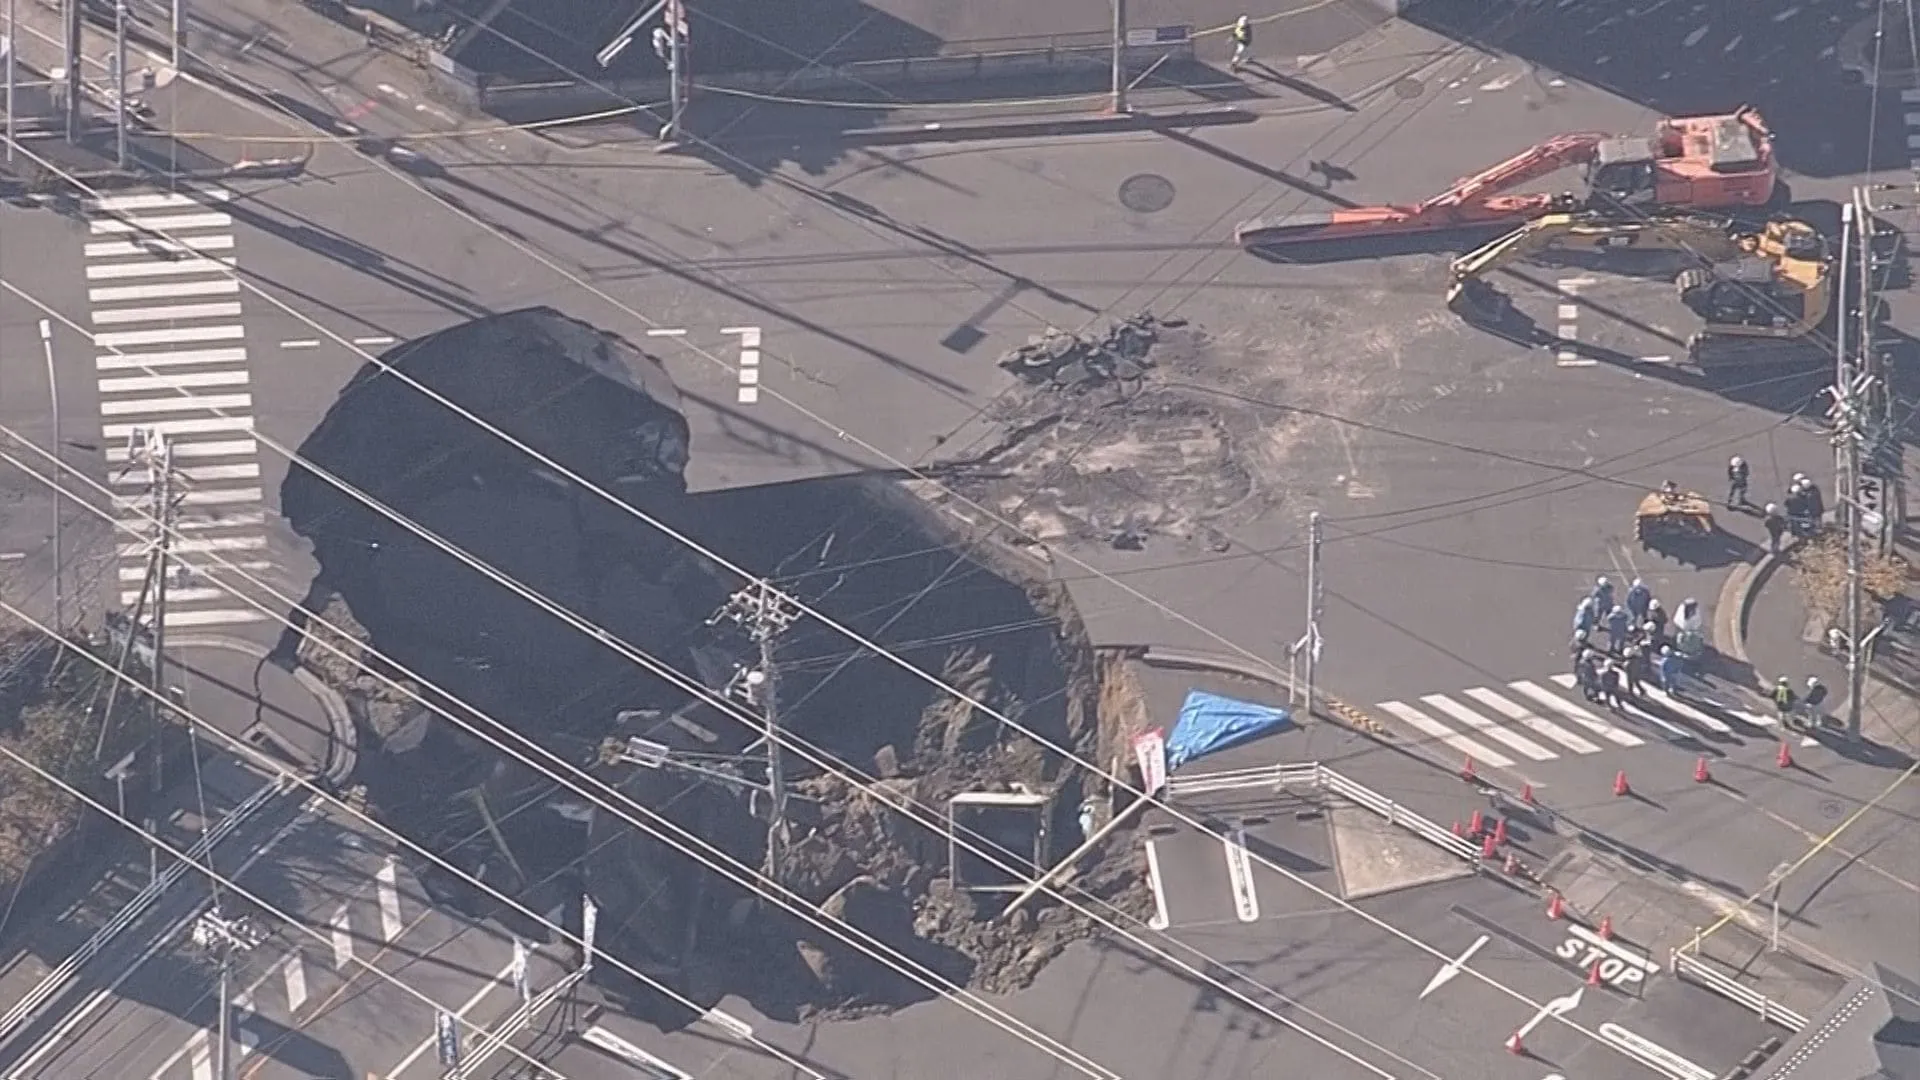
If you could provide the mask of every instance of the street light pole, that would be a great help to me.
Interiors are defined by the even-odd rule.
[[[1127,32],[1127,0],[1112,0],[1112,14],[1111,111],[1117,115],[1128,113],[1125,55]]]
[[[83,21],[82,0],[66,0],[64,25],[65,85],[66,100],[65,105],[67,136],[69,143],[77,143],[81,136],[83,123]]]
[[[669,55],[669,88],[670,92],[669,119],[662,132],[662,142],[677,142],[681,135],[682,114],[686,96],[684,71],[686,58],[685,36],[677,17],[682,9],[678,3],[668,3]]]
[[[67,628],[65,614],[63,584],[64,571],[63,550],[63,507],[62,492],[65,478],[61,477],[53,486],[53,525],[52,536],[54,571],[53,580],[55,612],[54,630],[64,638]],[[53,445],[56,462],[56,476],[60,471],[59,463],[64,459],[57,374],[53,348],[50,319],[40,319],[38,324],[43,350],[48,381],[53,430]]]
[[[122,0],[115,7],[115,58],[113,66],[114,85],[113,90],[116,113],[116,142],[118,167],[124,171],[129,167],[128,114],[126,95],[127,71],[127,51],[126,30],[127,8],[126,3]]]
[[[171,47],[171,66],[177,74],[183,69],[183,56],[186,31],[185,23],[186,11],[186,0],[172,0],[171,11],[172,34]]]
[[[1316,510],[1309,515],[1309,542],[1307,560],[1307,581],[1308,601],[1306,633],[1296,648],[1305,649],[1303,708],[1308,719],[1313,715],[1317,674],[1317,663],[1321,647],[1319,624],[1323,605],[1323,584],[1321,580],[1321,553],[1323,537],[1322,515]]]
[[[5,135],[6,147],[5,154],[7,162],[12,163],[15,155],[16,116],[15,103],[16,71],[14,40],[17,36],[16,0],[6,0],[7,31],[4,39],[5,93],[6,125]]]

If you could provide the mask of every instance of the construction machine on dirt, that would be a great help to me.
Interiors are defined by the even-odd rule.
[[[1253,219],[1236,226],[1236,239],[1244,248],[1263,249],[1521,224],[1546,214],[1588,210],[1649,211],[1662,209],[1699,210],[1765,207],[1774,201],[1777,176],[1771,132],[1757,111],[1747,106],[1731,114],[1662,119],[1650,136],[1616,136],[1596,133],[1564,134],[1536,145],[1417,204],[1372,206]],[[1573,166],[1585,169],[1584,193],[1505,195],[1508,190]]]
[[[1705,373],[1759,365],[1825,362],[1827,353],[1815,340],[1823,328],[1832,329],[1831,265],[1826,241],[1810,224],[1778,218],[1755,230],[1743,230],[1730,218],[1693,214],[1658,213],[1636,218],[1590,212],[1545,215],[1451,262],[1447,306],[1470,320],[1492,326],[1512,318],[1511,302],[1485,279],[1487,274],[1510,263],[1554,251],[1677,253],[1685,266],[1674,280],[1680,301],[1704,322],[1688,341],[1687,361]]]

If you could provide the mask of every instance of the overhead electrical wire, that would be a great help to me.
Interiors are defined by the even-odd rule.
[[[221,888],[248,902],[253,908],[287,927],[331,947],[330,933],[299,919],[233,879],[219,873],[209,860],[194,857],[189,850],[177,847],[60,776],[0,741],[0,755],[31,773],[77,803],[133,833],[158,854],[186,866],[205,877],[216,892]],[[368,959],[351,954],[349,962],[433,1009],[436,1013],[450,1015],[461,1028],[485,1037],[488,1029],[461,1015],[457,1007],[443,1004]],[[569,1080],[564,1074],[507,1042],[500,1047],[536,1071],[538,1075],[556,1080]],[[48,632],[52,632],[23,611],[0,599],[0,608]]]
[[[290,315],[374,363],[389,374],[515,448],[559,475],[687,548],[706,557],[713,563],[749,582],[756,580],[751,574],[665,523],[628,504],[588,481],[574,470],[544,454],[390,364],[373,357],[362,349],[247,282],[230,268],[223,268],[227,274]],[[887,652],[884,648],[804,604],[795,604],[798,610],[877,656],[890,662],[985,715],[1026,734],[1040,745],[1087,769],[1090,775],[1102,776],[1114,787],[1139,797],[1143,794],[1121,777],[1110,774],[1100,767],[1016,721],[1001,711],[951,686],[940,679]],[[1330,893],[1269,858],[1255,853],[1254,859],[1384,931],[1442,960],[1451,959],[1438,949],[1412,934]],[[1517,1000],[1539,1007],[1523,994],[1476,970],[1466,969],[1475,979]],[[1168,807],[1169,811],[1193,827],[1214,836],[1221,835],[1187,812]],[[1136,595],[1178,619],[1191,623],[1185,616],[1145,596],[1124,583],[1115,582],[1120,588]],[[1561,1022],[1582,1031],[1602,1045],[1608,1045],[1593,1032],[1562,1018]],[[88,184],[66,173],[67,181],[80,190],[92,193]],[[650,811],[617,792],[613,792],[643,815]],[[551,265],[538,250],[529,248],[529,254]],[[172,240],[164,230],[152,229],[148,233]],[[580,771],[556,757],[555,761],[573,771]],[[637,318],[646,321],[639,313],[627,309]],[[697,837],[690,837],[692,843],[703,844]],[[523,741],[519,733],[504,729]],[[552,757],[544,748],[529,744]],[[514,754],[502,744],[501,750]],[[1247,652],[1235,645],[1236,652]],[[672,822],[662,822],[672,828]]]
[[[923,674],[925,673],[920,673],[908,665],[904,665],[904,667],[909,667],[907,668],[911,671],[915,671],[920,675],[924,676],[926,677],[924,678],[929,678],[929,680],[931,680],[931,676],[926,676]],[[835,626],[835,628],[839,628],[840,632],[845,632],[845,628],[840,628],[838,627],[840,626]],[[880,655],[885,655],[885,651],[880,651],[882,652],[878,654]],[[936,679],[932,681],[936,683],[934,684],[939,684]],[[953,691],[949,689],[951,688],[947,688],[948,692],[952,692]],[[359,350],[355,350],[355,352],[359,352]],[[964,700],[964,696],[962,696],[962,700]],[[373,357],[369,357],[370,360]],[[308,324],[311,325],[311,323]],[[365,354],[362,355],[365,356]],[[851,636],[851,634],[848,635]]]
[[[645,666],[650,662],[657,663],[608,632],[593,626],[559,605],[555,604],[484,562],[475,558],[414,522],[384,506],[369,496],[283,447],[269,437],[256,433],[256,438],[289,458],[290,463],[302,465],[318,477],[324,479],[347,494],[392,520],[416,536],[427,541],[434,546],[499,584],[542,607],[550,613],[569,622],[595,640],[626,655],[632,660]],[[569,773],[577,773],[584,779],[605,790],[608,796],[617,796],[619,801],[633,808],[639,813],[655,820],[679,833],[685,834],[673,823],[660,818],[652,811],[596,778],[584,772],[527,737],[481,712],[411,671],[400,668],[408,677],[456,702],[479,718],[537,752],[552,765],[557,766]],[[1117,789],[1127,791],[1139,798],[1142,794],[1123,779],[1105,772],[1071,751],[1057,745],[1040,733],[1022,725],[997,710],[949,688],[948,692],[1013,729],[1022,732],[1037,742],[1087,770],[1089,775],[1096,775],[1104,778]],[[1336,902],[1337,906],[1344,908],[1402,939],[1436,956],[1444,956],[1439,950],[1412,935],[1341,899],[1294,873],[1268,857],[1256,853],[1252,856],[1255,862],[1266,865],[1312,891]],[[499,738],[479,730],[474,725],[438,708],[421,696],[422,703],[434,708],[452,722],[525,764],[557,779],[561,779],[560,771],[535,764],[526,754],[508,747]],[[901,661],[890,653],[844,630],[840,630],[841,634],[848,636],[865,648],[874,650],[877,656],[890,660],[937,687],[945,686],[939,680]],[[620,816],[634,826],[664,839],[659,830],[649,828],[630,814],[622,814],[606,799],[598,799],[569,780],[562,780],[571,788],[583,796]],[[1538,1002],[1532,1002],[1519,992],[1480,972],[1469,970],[1470,975],[1501,992],[1537,1007]],[[1199,831],[1219,838],[1222,834],[1186,812],[1167,806],[1167,810]],[[239,577],[249,580],[271,594],[278,593],[271,586],[254,578],[243,569],[226,564],[226,560],[215,553],[214,561],[237,571]],[[344,659],[357,663],[366,671],[385,681],[392,681],[382,673],[376,673],[372,667],[348,657],[336,647],[326,642],[326,646]],[[265,610],[264,606],[236,587],[231,590],[235,597]],[[839,628],[819,614],[803,605],[795,605],[812,618],[827,625]],[[0,431],[27,445],[33,445],[9,429],[0,426]],[[1577,1025],[1569,1025],[1587,1033],[1591,1037],[1605,1044],[1597,1035]],[[712,850],[711,846],[695,838],[690,838],[698,846]],[[25,463],[6,455],[0,455],[10,458],[16,466],[24,468]],[[202,572],[210,580],[218,581],[219,577]],[[693,550],[703,553],[706,549],[693,544]],[[715,556],[713,561],[726,566],[725,561]],[[332,628],[336,634],[340,634],[344,640],[348,637],[336,628]],[[308,636],[310,641],[323,642],[322,638]],[[324,619],[314,616],[315,620],[326,626]],[[686,845],[673,844],[686,852]],[[711,865],[719,869],[717,858]],[[665,666],[662,674],[673,671]],[[33,448],[44,457],[46,452]],[[290,598],[285,598],[290,603],[298,603]],[[721,858],[725,858],[724,853],[716,852]],[[785,907],[784,896],[779,899]],[[55,462],[56,470],[61,465]],[[582,483],[577,478],[574,483]]]
[[[827,916],[824,911],[754,868],[748,867],[709,841],[560,756],[523,733],[477,709],[406,668],[395,668],[454,702],[525,749],[510,748],[501,738],[440,708],[435,711],[489,745],[531,769],[565,784],[570,790],[710,868],[750,892],[759,894],[980,1018],[1026,1042],[1086,1076],[1119,1080],[1119,1075],[1056,1040],[856,926]],[[318,642],[371,675],[375,669],[309,632],[308,641]],[[215,560],[275,596],[279,591],[218,556]],[[2,425],[0,433],[44,456],[46,452]],[[352,637],[313,613],[310,620],[347,640]],[[234,597],[267,611],[266,607],[237,588],[229,590]],[[0,458],[25,469],[27,463],[1,450]],[[278,448],[270,439],[256,432],[256,439]],[[330,475],[308,463],[306,467],[320,476]],[[220,578],[206,573],[205,579],[218,583]],[[157,524],[150,515],[142,514],[148,524]],[[299,600],[282,597],[293,608]],[[593,785],[599,792],[590,792],[582,783]],[[424,705],[429,704],[423,696],[414,696]],[[421,528],[415,535],[432,536]]]
[[[732,700],[597,627],[394,512],[382,510],[413,533],[496,583],[607,646],[664,680],[725,713],[751,731],[760,731],[761,721]],[[1343,1048],[1211,974],[1209,969],[1234,970],[1208,954],[1172,937],[1166,939],[1197,955],[1202,964],[1188,963],[1058,889],[1048,886],[1049,895],[1088,916],[1145,950],[1279,1023],[1289,1027],[1387,1080],[1394,1078]],[[930,831],[943,835],[945,823],[938,811],[908,797],[893,797],[876,786],[876,778],[852,768],[811,743],[783,729],[778,732],[778,741],[829,773],[857,779],[866,790]],[[396,671],[479,717],[485,714],[392,658],[367,645],[361,647],[380,662],[378,667],[363,660],[349,660],[363,671],[381,679],[462,728],[505,751],[498,741],[437,707],[428,697],[392,680],[381,671]],[[1437,1080],[1435,1075],[1390,1050],[1338,1024],[1274,988],[1241,973],[1240,978],[1295,1011],[1302,1012]],[[1000,869],[1017,874],[1024,872],[1014,852],[970,829],[962,829],[973,838],[955,836],[956,841]],[[194,567],[201,579],[215,583],[235,598],[294,629],[293,620],[203,564]],[[299,602],[215,552],[207,557],[291,608]],[[60,482],[2,449],[0,458],[43,483]],[[323,642],[313,635],[314,624],[346,641],[346,632],[314,614],[305,630],[310,641]],[[1074,891],[1126,918],[1135,918],[1103,898],[1074,886]],[[45,457],[45,452],[2,425],[0,433]],[[566,785],[557,774],[528,763],[532,767]],[[81,504],[106,517],[90,500],[80,499]],[[381,508],[375,500],[356,492],[371,508]],[[328,643],[329,650],[346,660],[346,653]],[[99,486],[72,469],[68,469],[91,486]],[[508,726],[487,716],[490,724],[511,730]],[[596,803],[615,813],[619,812],[604,802]],[[582,796],[593,802],[594,796],[580,790]],[[984,848],[975,840],[989,844],[997,851]],[[148,521],[165,528],[149,516]],[[175,556],[191,566],[184,556]]]
[[[313,778],[286,773],[284,765],[267,752],[226,731],[191,710],[162,699],[149,684],[117,670],[90,652],[76,650],[109,677],[123,681],[129,688],[168,713],[179,716],[231,752],[269,774],[288,776],[291,782],[309,791],[310,798],[368,827],[387,840],[460,879],[465,884],[521,916],[552,931],[573,946],[585,949],[586,939],[494,885],[465,870],[445,856],[380,821],[368,811],[359,808]],[[685,1009],[700,1022],[731,1040],[743,1040],[814,1080],[831,1080],[830,1076],[807,1064],[804,1060],[754,1034],[742,1035],[736,1028],[714,1018],[708,1007],[621,959],[618,955],[595,951],[595,962],[610,965]],[[0,608],[50,637],[55,631],[0,596]],[[151,837],[141,829],[133,829],[138,836]]]

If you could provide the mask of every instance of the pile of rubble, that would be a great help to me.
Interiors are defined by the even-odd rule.
[[[1149,354],[1160,330],[1186,326],[1185,319],[1159,319],[1146,312],[1111,325],[1103,334],[1076,333],[1055,329],[1030,337],[1027,343],[1002,354],[998,365],[1029,383],[1049,385],[1063,389],[1139,380],[1156,364]]]

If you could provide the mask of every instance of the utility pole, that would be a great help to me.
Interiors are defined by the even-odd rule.
[[[5,154],[7,163],[14,161],[15,151],[16,113],[15,103],[16,69],[14,40],[17,36],[17,0],[7,0],[7,29],[5,37],[0,39],[0,48],[4,48],[6,129],[5,134],[6,147]]]
[[[659,133],[662,143],[671,145],[679,142],[682,132],[683,113],[689,89],[686,75],[689,29],[684,0],[665,0],[665,22],[669,37],[669,120]]]
[[[727,604],[707,622],[709,626],[725,621],[738,624],[758,649],[758,667],[742,669],[727,688],[728,693],[742,698],[761,711],[767,756],[768,790],[770,801],[767,873],[777,881],[789,837],[786,816],[787,799],[778,710],[778,667],[775,642],[802,616],[796,603],[763,580],[752,583],[729,598]]]
[[[63,501],[62,492],[65,478],[61,477],[53,486],[52,499],[53,516],[52,547],[54,566],[53,584],[55,612],[54,630],[64,640],[68,626],[65,615],[63,583],[64,573],[63,544]],[[60,472],[59,463],[64,462],[64,445],[62,436],[57,374],[52,341],[50,319],[40,319],[38,323],[49,384],[50,407],[52,412],[53,446],[56,462],[56,476]]]
[[[64,25],[65,35],[64,51],[65,55],[66,116],[67,138],[70,143],[77,143],[82,136],[83,118],[82,108],[83,98],[83,0],[66,0]]]
[[[1111,112],[1116,115],[1124,115],[1130,111],[1127,99],[1127,76],[1125,66],[1125,56],[1127,37],[1127,0],[1112,0],[1113,21],[1112,32]]]
[[[186,0],[172,0],[171,11],[171,30],[172,30],[170,63],[176,73],[183,71],[186,34]]]
[[[113,84],[112,88],[116,117],[116,147],[118,167],[124,171],[129,167],[128,114],[126,95],[127,71],[127,42],[126,33],[127,7],[124,0],[120,0],[115,7],[115,50],[112,71]]]
[[[214,1047],[214,1080],[232,1080],[230,1053],[230,1020],[232,1009],[230,988],[233,956],[249,951],[265,938],[247,917],[226,918],[217,905],[213,910],[199,917],[193,929],[193,940],[196,946],[215,954],[218,964],[218,1015]]]
[[[152,653],[149,665],[153,704],[153,764],[150,789],[156,797],[164,788],[163,765],[165,708],[161,703],[171,700],[165,677],[164,629],[167,611],[167,591],[172,569],[170,557],[177,505],[173,490],[174,471],[170,445],[164,434],[150,429],[136,429],[128,438],[129,466],[144,466],[148,473],[149,514],[153,520],[146,575],[140,601],[130,621],[128,654],[133,652],[132,644],[143,636],[140,607],[150,607],[150,638]]]
[[[1308,600],[1306,633],[1290,648],[1290,656],[1296,663],[1304,658],[1304,679],[1297,693],[1291,694],[1291,700],[1300,706],[1305,715],[1310,718],[1314,709],[1317,667],[1322,645],[1319,624],[1323,607],[1324,588],[1321,579],[1321,552],[1323,540],[1322,514],[1316,511],[1309,514],[1309,537],[1307,563],[1307,582]]]
[[[1842,205],[1841,250],[1836,270],[1836,306],[1838,317],[1835,350],[1834,404],[1830,412],[1837,469],[1837,507],[1844,516],[1847,567],[1843,634],[1847,651],[1848,699],[1846,722],[1849,737],[1858,737],[1866,673],[1861,658],[1861,610],[1863,599],[1861,536],[1869,511],[1860,498],[1861,444],[1863,440],[1862,405],[1872,377],[1857,368],[1849,354],[1847,278],[1852,267],[1849,256],[1856,229],[1854,204]],[[1867,282],[1856,282],[1856,293],[1864,295]]]

